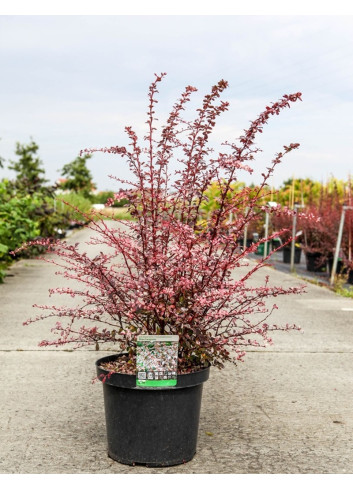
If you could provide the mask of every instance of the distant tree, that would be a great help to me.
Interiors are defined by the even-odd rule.
[[[42,167],[42,161],[37,157],[38,145],[33,140],[28,144],[22,144],[18,142],[16,144],[16,149],[15,154],[19,157],[18,161],[14,161],[10,160],[10,164],[8,168],[16,172],[16,178],[14,182],[17,191],[24,194],[32,194],[36,192],[41,192],[43,189],[48,190],[45,184],[49,181],[44,178],[45,171]]]
[[[82,193],[85,197],[89,197],[94,187],[92,180],[92,176],[90,171],[87,167],[86,162],[92,155],[84,155],[83,157],[79,156],[74,160],[72,162],[65,165],[64,166],[61,171],[61,175],[67,178],[67,180],[60,184],[60,188],[77,192]]]
[[[310,205],[318,204],[320,198],[320,194],[323,188],[322,183],[306,178],[305,179],[301,178],[294,179],[290,178],[290,179],[285,180],[279,189],[277,201],[282,205],[285,205],[292,208],[295,202],[305,206]]]

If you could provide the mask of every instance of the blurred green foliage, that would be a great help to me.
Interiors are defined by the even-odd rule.
[[[86,164],[87,160],[91,158],[91,155],[84,155],[83,157],[79,156],[71,162],[64,165],[61,171],[61,175],[66,178],[60,184],[60,189],[67,190],[81,194],[86,198],[90,198],[91,194],[95,187],[92,181],[92,175]]]

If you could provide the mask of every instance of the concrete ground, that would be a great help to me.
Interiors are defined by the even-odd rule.
[[[295,323],[302,327],[302,332],[273,333],[274,346],[261,351],[251,350],[237,367],[229,365],[222,371],[213,368],[204,388],[197,452],[193,460],[183,465],[161,469],[153,469],[140,466],[131,467],[117,463],[107,456],[102,384],[91,382],[95,375],[94,361],[110,352],[87,350],[70,351],[38,347],[38,342],[51,336],[49,323],[39,323],[24,327],[21,322],[35,314],[32,303],[48,303],[48,289],[63,283],[51,264],[35,260],[21,260],[11,268],[4,284],[0,286],[0,367],[1,371],[0,390],[0,474],[278,474],[352,474],[353,467],[353,301],[311,284],[307,284],[307,292],[300,296],[285,296],[277,300],[278,308],[272,322]],[[291,286],[304,283],[300,278],[267,267],[257,273],[256,283],[260,283],[268,273],[272,284]],[[84,242],[91,232],[81,229],[68,240]]]

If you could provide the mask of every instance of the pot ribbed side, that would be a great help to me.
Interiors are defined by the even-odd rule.
[[[146,388],[136,387],[136,375],[113,374],[103,382],[103,386],[108,446],[108,455],[118,462],[130,465],[140,464],[152,467],[170,466],[184,463],[192,459],[196,452],[203,384],[209,377],[209,367],[196,372],[178,376],[176,386]],[[107,373],[101,366],[102,363],[114,361],[118,355],[113,355],[99,359],[96,363],[98,376]]]

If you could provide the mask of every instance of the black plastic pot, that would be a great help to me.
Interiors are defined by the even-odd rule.
[[[326,264],[322,262],[322,254],[318,252],[314,253],[306,252],[306,257],[307,271],[316,272],[322,272],[326,271]]]
[[[291,247],[284,247],[283,250],[283,262],[286,263],[290,263],[291,253]],[[301,259],[301,248],[297,247],[295,247],[294,256],[294,262],[295,264],[299,264]]]
[[[196,452],[203,383],[209,378],[209,367],[196,372],[177,376],[177,386],[145,388],[136,387],[136,376],[132,375],[114,373],[102,383],[104,396],[108,449],[108,455],[113,459],[121,463],[131,465],[140,464],[152,467],[161,467],[182,464],[192,459]],[[99,359],[96,363],[98,377],[108,373],[100,365],[105,362],[114,361],[119,355],[113,355]]]
[[[344,273],[345,271],[344,269],[342,260],[339,260],[338,259],[335,273],[338,274]],[[333,262],[334,260],[333,258],[329,258],[327,261],[327,263],[330,276],[331,275],[333,266]]]
[[[348,273],[348,276],[347,283],[353,285],[353,269],[350,269]]]
[[[253,242],[253,240],[251,239],[247,239],[246,242],[246,247],[250,247]],[[243,247],[244,243],[244,238],[240,238],[238,242],[239,246],[242,247]]]

